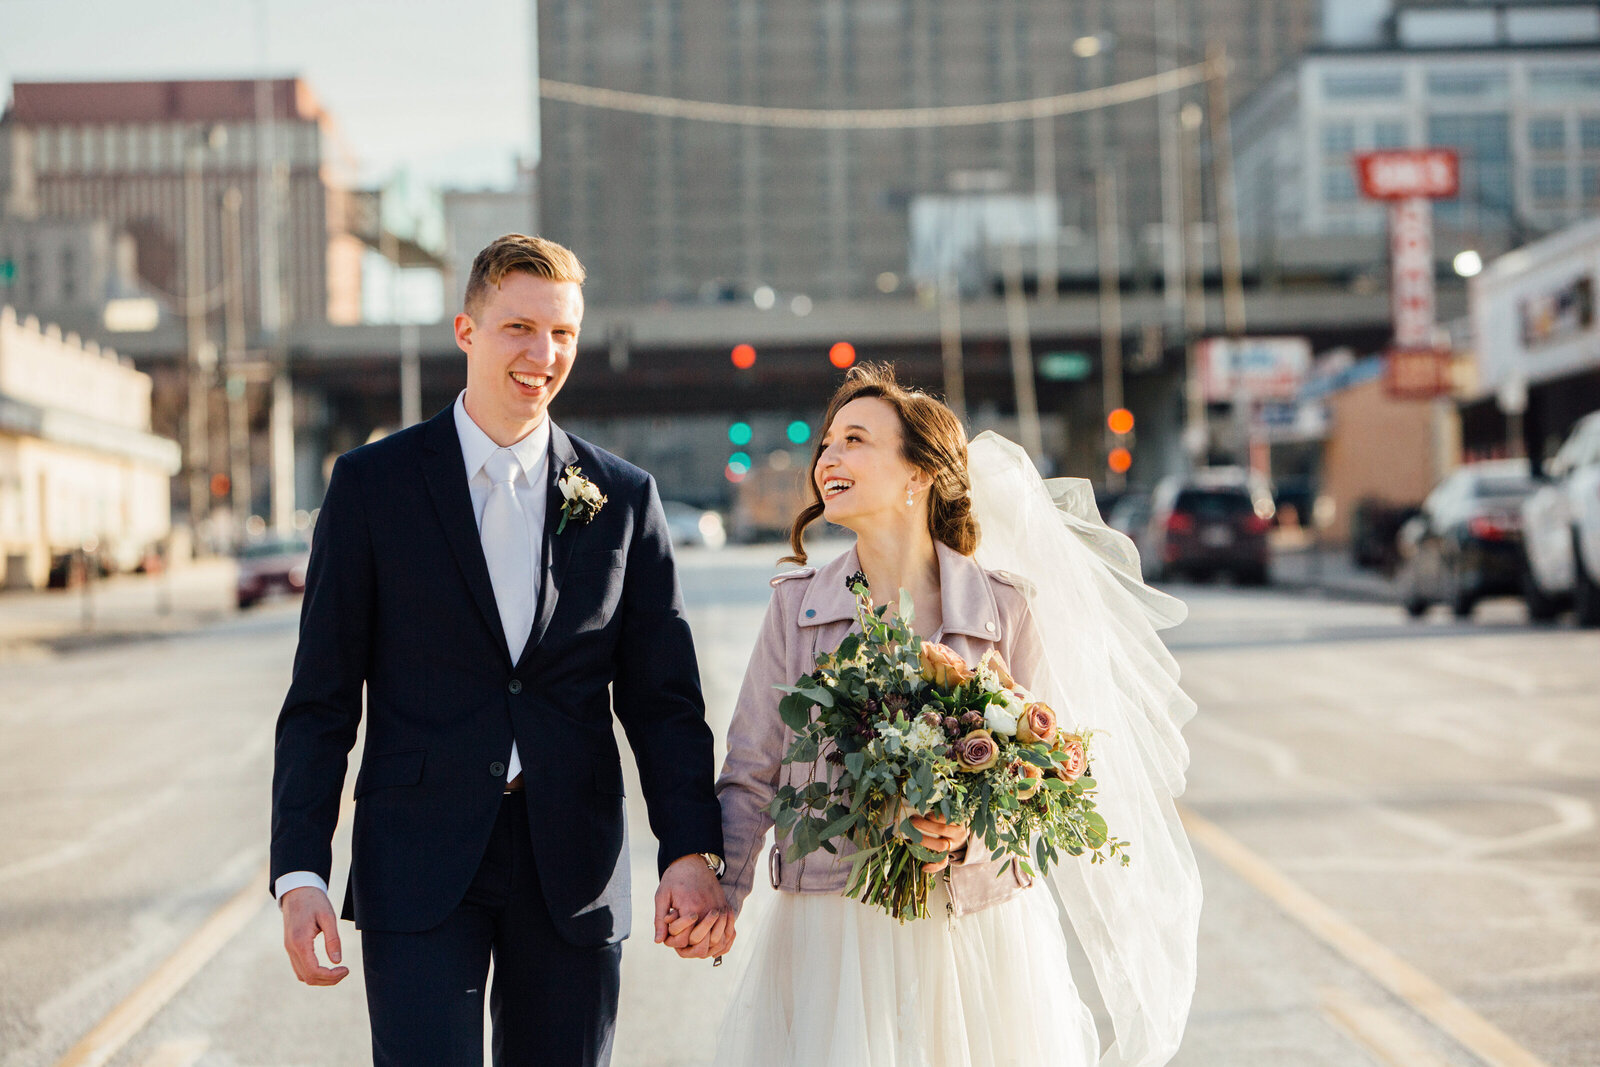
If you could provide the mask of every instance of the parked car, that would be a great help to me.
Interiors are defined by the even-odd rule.
[[[1151,498],[1149,517],[1139,544],[1142,559],[1154,580],[1188,577],[1201,580],[1226,573],[1242,584],[1261,585],[1268,581],[1270,553],[1267,539],[1274,508],[1264,483],[1235,468],[1215,468],[1198,471],[1189,478],[1169,477],[1158,484]]]
[[[293,536],[284,538],[272,537],[240,546],[237,555],[236,599],[240,610],[247,609],[273,593],[298,594],[304,591],[310,546],[303,537]]]
[[[675,546],[702,546],[714,549],[721,549],[727,541],[725,528],[721,516],[715,511],[703,509],[680,501],[664,501],[663,506],[670,534]]]
[[[1526,563],[1523,592],[1530,618],[1541,621],[1556,617],[1570,602],[1581,626],[1600,626],[1600,411],[1581,418],[1545,469],[1546,479],[1521,505]]]
[[[1479,601],[1492,596],[1521,595],[1523,564],[1521,505],[1535,488],[1526,459],[1506,459],[1474,464],[1451,473],[1428,494],[1419,513],[1402,526],[1398,543],[1401,557],[1398,582],[1405,611],[1413,618],[1422,616],[1434,603],[1447,603],[1458,618],[1470,617]]]

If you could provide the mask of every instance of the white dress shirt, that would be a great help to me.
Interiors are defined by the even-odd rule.
[[[550,420],[547,415],[527,436],[509,446],[523,469],[514,481],[518,500],[525,512],[530,536],[529,549],[534,576],[542,575],[542,544],[546,513],[550,432]],[[476,525],[481,529],[483,511],[493,484],[484,464],[500,447],[474,422],[465,409],[465,390],[456,399],[453,410]],[[275,894],[278,899],[292,889],[311,885],[327,893],[327,885],[319,875],[307,871],[294,871],[280,876],[275,883]],[[522,772],[519,753],[514,739],[507,763],[507,782]],[[529,635],[506,635],[508,647],[514,659]],[[536,602],[527,605],[526,618],[534,617]],[[527,595],[536,600],[537,589],[530,588]]]

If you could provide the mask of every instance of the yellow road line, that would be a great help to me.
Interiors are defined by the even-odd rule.
[[[210,1046],[210,1040],[202,1035],[188,1038],[167,1041],[160,1044],[141,1062],[140,1067],[191,1067],[203,1056]]]
[[[1356,927],[1215,824],[1181,805],[1179,813],[1191,837],[1306,929],[1491,1067],[1544,1067],[1548,1065],[1384,945]]]
[[[58,1061],[57,1067],[102,1067],[168,1003],[263,907],[272,898],[263,888],[270,871],[264,864],[258,873],[253,873],[243,888],[216,912],[126,998],[116,1006]]]
[[[1325,1016],[1383,1062],[1393,1067],[1450,1067],[1449,1061],[1441,1056],[1412,1030],[1388,1011],[1346,990],[1335,987],[1325,987],[1318,990],[1319,1006]]]

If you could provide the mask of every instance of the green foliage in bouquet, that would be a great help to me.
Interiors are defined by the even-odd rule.
[[[925,847],[909,819],[917,814],[971,827],[970,849],[983,847],[995,858],[1013,854],[1029,874],[1044,874],[1064,853],[1098,862],[1113,858],[1127,864],[1127,843],[1110,837],[1105,820],[1095,809],[1095,781],[1089,775],[1089,733],[1062,733],[1052,710],[1018,688],[997,656],[971,668],[946,646],[924,642],[911,630],[912,608],[902,592],[903,614],[873,605],[863,580],[852,580],[861,632],[848,635],[835,652],[818,655],[815,671],[790,686],[781,686],[780,716],[795,735],[783,763],[810,765],[811,776],[804,786],[782,785],[769,808],[780,834],[790,836],[789,862],[820,849],[837,854],[840,841],[854,844],[847,895],[880,908],[901,921],[928,917],[928,898],[936,876],[922,867],[945,856]]]

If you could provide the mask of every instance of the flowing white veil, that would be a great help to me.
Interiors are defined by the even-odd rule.
[[[1197,935],[1202,892],[1193,854],[1173,802],[1184,789],[1189,750],[1179,730],[1196,709],[1178,685],[1178,667],[1155,631],[1183,621],[1184,604],[1143,584],[1133,543],[1102,523],[1085,479],[1043,479],[1020,446],[986,431],[968,446],[973,510],[982,535],[976,558],[984,567],[1008,571],[1026,580],[1050,675],[1029,681],[1033,692],[1055,707],[1064,726],[1095,731],[1090,751],[1099,791],[1097,805],[1114,836],[1130,842],[1131,865],[1094,864],[1065,857],[1049,879],[1089,960],[1113,1026],[1114,1039],[1101,1057],[1101,1067],[1158,1067],[1176,1054],[1187,1020],[1196,977]]]

